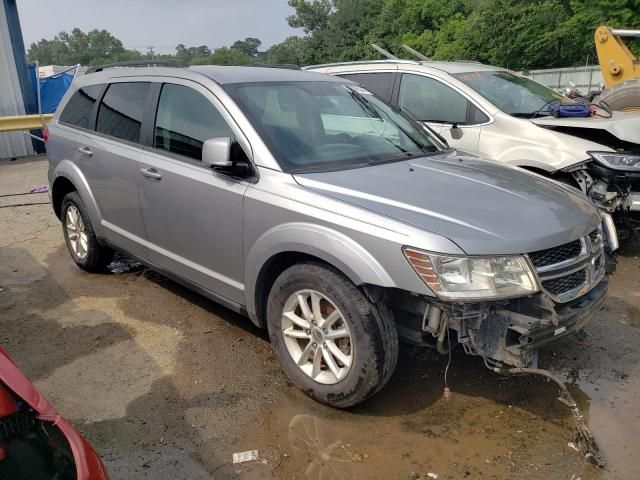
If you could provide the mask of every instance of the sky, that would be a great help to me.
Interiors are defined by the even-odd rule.
[[[301,35],[302,31],[291,29],[285,19],[293,12],[285,0],[56,0],[17,0],[26,51],[35,42],[43,38],[50,39],[61,31],[70,31],[77,26],[84,31],[95,29],[106,29],[123,42],[125,48],[136,49],[145,53],[148,46],[154,46],[157,53],[174,53],[176,45],[181,43],[190,46],[206,45],[212,49],[231,45],[234,41],[248,37],[258,37],[263,43],[261,49],[265,49],[291,35]]]

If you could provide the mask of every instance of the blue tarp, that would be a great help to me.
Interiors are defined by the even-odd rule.
[[[74,78],[74,70],[65,72],[48,77],[39,78],[40,87],[41,109],[41,113],[54,113],[63,96],[69,88]],[[35,64],[29,65],[29,73],[32,79],[32,86],[37,99],[36,72]]]

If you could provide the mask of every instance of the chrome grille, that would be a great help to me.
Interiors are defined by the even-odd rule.
[[[604,275],[604,255],[602,235],[601,229],[597,229],[585,236],[579,239],[557,247],[534,252],[528,255],[537,272],[541,287],[554,301],[562,303],[570,301],[584,294],[597,284]]]
[[[538,251],[529,254],[530,259],[535,267],[538,268],[559,263],[577,257],[580,253],[582,249],[582,241],[579,239],[572,242],[556,247]]]

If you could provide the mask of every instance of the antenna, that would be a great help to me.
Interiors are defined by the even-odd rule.
[[[403,44],[402,47],[404,50],[413,55],[417,58],[424,61],[428,61],[432,60],[414,49],[408,46]]]
[[[399,59],[388,51],[374,43],[373,43],[371,44],[370,44],[373,48],[388,59],[396,60]]]

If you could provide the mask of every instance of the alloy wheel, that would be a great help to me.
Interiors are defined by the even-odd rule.
[[[308,376],[317,382],[324,384],[335,384],[344,379],[351,369],[355,355],[355,347],[349,327],[342,313],[331,300],[321,293],[313,290],[300,290],[290,296],[284,306],[282,318],[282,331],[287,350],[298,367]]]
[[[66,222],[65,222],[67,234],[73,253],[81,260],[87,256],[88,252],[88,239],[84,223],[77,207],[72,205],[67,208],[66,215]]]

